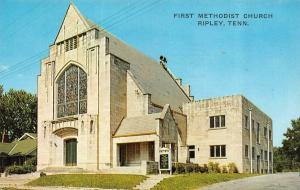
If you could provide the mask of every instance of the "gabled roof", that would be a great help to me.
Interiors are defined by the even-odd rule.
[[[21,155],[24,156],[28,155],[37,149],[37,145],[36,134],[34,133],[25,133],[22,137],[15,141],[11,143],[0,143],[0,155],[2,154],[10,156],[17,156]]]
[[[157,120],[162,119],[164,119],[167,112],[170,108],[170,104],[166,104],[163,109],[162,112],[133,117],[131,117],[123,119],[119,127],[114,135],[114,137],[130,136],[142,135],[151,134],[155,134],[157,129],[158,124]]]
[[[156,133],[156,128],[158,124],[157,119],[161,118],[160,117],[160,113],[154,113],[156,114],[151,114],[140,116],[132,117],[123,119],[123,120],[121,123],[121,124],[114,135],[114,137],[129,136],[141,135],[146,134]]]
[[[137,58],[134,60],[125,60],[130,62],[130,71],[138,86],[141,87],[141,91],[145,94],[151,94],[151,102],[160,106],[164,106],[166,104],[170,104],[172,109],[179,112],[182,112],[181,108],[183,103],[191,102],[188,96],[175,80],[171,73],[163,66],[156,61],[146,56],[142,53],[133,48],[109,33],[83,16],[72,3],[69,6],[63,22],[61,26],[60,30],[55,41],[57,41],[59,36],[61,32],[62,27],[66,21],[70,25],[75,25],[67,19],[69,14],[79,18],[83,22],[86,27],[85,30],[93,28],[98,28],[104,36],[115,39],[128,47],[129,52]],[[64,36],[64,38],[68,38],[68,36]],[[63,35],[69,35],[68,33]],[[122,59],[126,59],[124,56]],[[79,31],[76,32],[80,33]]]
[[[19,141],[16,142],[14,147],[10,150],[9,155],[10,156],[17,156],[22,155],[24,156],[29,154],[35,150],[37,149],[37,143],[36,139],[27,138],[27,139]]]
[[[34,139],[38,138],[37,137],[36,133],[25,133],[23,136],[18,139],[18,141],[24,140],[28,138]]]
[[[145,94],[151,94],[151,102],[163,106],[166,104],[170,104],[172,109],[176,111],[181,112],[180,108],[183,103],[191,102],[189,98],[177,83],[171,74],[161,65],[149,58],[142,61],[138,61],[130,65],[130,70],[138,86],[141,86],[141,91]]]
[[[80,12],[73,3],[70,3],[67,10],[62,23],[61,24],[59,31],[56,36],[54,42],[55,43],[56,43],[63,40],[65,40],[61,38],[66,38],[66,39],[72,36],[73,35],[65,37],[64,35],[65,35],[63,31],[63,26],[66,25],[66,29],[70,29],[71,31],[75,31],[70,28],[75,26],[73,24],[76,20],[78,26],[78,21],[80,21],[79,25],[80,29],[78,29],[78,27],[76,32],[81,33],[97,25],[82,15]],[[67,25],[70,24],[72,25]],[[77,17],[77,21],[76,19]]]

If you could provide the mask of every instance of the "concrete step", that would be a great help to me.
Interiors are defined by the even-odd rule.
[[[45,168],[41,170],[39,170],[39,172],[52,173],[84,173],[89,171],[82,169],[84,168],[74,167],[48,167],[46,168]]]

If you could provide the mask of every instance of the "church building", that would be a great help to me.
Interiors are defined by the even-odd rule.
[[[49,55],[41,61],[41,72],[38,79],[38,170],[45,170],[53,168],[80,168],[85,170],[124,173],[146,173],[152,169],[157,169],[159,160],[159,151],[161,147],[170,148],[173,162],[193,162],[201,164],[210,161],[225,163],[235,162],[240,172],[250,172],[250,159],[245,158],[245,143],[249,145],[249,132],[243,127],[249,120],[245,120],[245,116],[249,114],[245,105],[250,105],[249,101],[242,96],[235,96],[211,102],[205,101],[195,101],[191,94],[189,85],[182,85],[182,80],[174,76],[165,65],[163,60],[160,62],[149,57],[128,45],[92,22],[82,15],[71,2],[54,41],[49,48]],[[267,167],[258,163],[263,162],[260,149],[272,154],[272,142],[268,138],[264,138],[260,147],[254,150],[261,156],[255,157],[252,168],[255,173],[271,169],[271,162]],[[268,126],[268,137],[273,129],[271,119],[252,104],[251,105],[263,125]],[[263,126],[256,131],[264,130]],[[235,112],[230,115],[228,111]]]

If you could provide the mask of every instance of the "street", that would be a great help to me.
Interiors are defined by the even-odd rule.
[[[203,190],[299,190],[300,188],[300,178],[299,173],[295,172],[290,172],[288,173],[282,173],[266,175],[259,176],[246,178],[242,179],[225,182],[219,183],[209,186],[200,189]]]

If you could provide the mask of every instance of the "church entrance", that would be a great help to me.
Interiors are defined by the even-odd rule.
[[[142,142],[138,143],[130,143],[120,144],[118,145],[119,149],[119,166],[140,166],[142,160],[154,161],[155,157],[154,150],[154,142]]]
[[[65,141],[65,165],[68,166],[76,166],[77,164],[77,139],[69,139]]]

